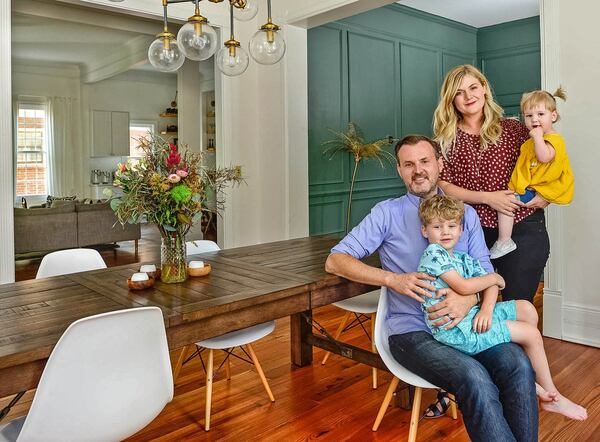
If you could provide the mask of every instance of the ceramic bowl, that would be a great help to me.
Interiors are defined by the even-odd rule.
[[[206,263],[205,262],[204,267],[200,268],[192,268],[188,267],[187,272],[188,270],[188,275],[192,277],[200,277],[208,275],[211,272],[212,268],[210,264]]]
[[[129,289],[134,290],[141,290],[149,288],[153,286],[155,282],[155,278],[149,277],[149,279],[142,281],[132,281],[130,277],[129,279],[128,277],[127,282]]]

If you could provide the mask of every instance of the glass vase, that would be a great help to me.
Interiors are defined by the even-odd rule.
[[[161,281],[168,283],[177,283],[185,281],[187,278],[186,255],[186,249],[185,236],[176,232],[168,232],[168,236],[163,236],[161,242]]]

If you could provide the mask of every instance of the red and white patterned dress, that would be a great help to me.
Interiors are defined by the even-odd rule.
[[[447,154],[448,159],[443,158],[444,167],[440,175],[440,179],[468,190],[490,192],[502,190],[506,190],[520,152],[520,147],[529,137],[529,130],[518,121],[513,119],[503,119],[501,123],[502,133],[499,141],[482,152],[480,146],[480,135],[472,135],[458,128],[455,142]],[[482,204],[473,204],[480,218],[482,226],[492,228],[498,228],[497,212],[489,206]],[[533,213],[536,209],[521,208],[515,214],[515,224]]]

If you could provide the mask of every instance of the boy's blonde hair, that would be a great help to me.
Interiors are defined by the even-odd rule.
[[[452,69],[446,75],[440,93],[440,100],[434,113],[433,126],[434,139],[439,145],[443,156],[448,160],[448,153],[456,139],[458,124],[462,119],[462,115],[458,111],[454,105],[454,100],[460,84],[464,77],[470,75],[479,81],[485,92],[485,101],[483,111],[484,115],[483,122],[480,132],[480,148],[483,152],[491,145],[496,144],[500,138],[502,132],[501,121],[503,114],[502,108],[494,101],[489,82],[485,76],[478,69],[471,65],[461,65]]]
[[[462,221],[464,214],[464,204],[460,201],[452,197],[444,195],[434,195],[434,196],[421,202],[419,209],[419,216],[423,225],[427,225],[431,223],[436,219],[451,221],[452,220]]]
[[[520,106],[521,111],[524,115],[526,109],[530,109],[543,104],[547,110],[551,112],[556,112],[557,116],[556,121],[559,121],[560,116],[557,110],[555,98],[559,98],[566,102],[566,94],[560,85],[557,90],[552,94],[543,90],[537,90],[525,93],[523,95],[521,99]]]

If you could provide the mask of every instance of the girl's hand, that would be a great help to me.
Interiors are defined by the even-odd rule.
[[[547,201],[537,193],[536,194],[533,199],[530,200],[525,206],[525,207],[529,208],[538,209],[542,209],[546,208],[549,204],[549,202]]]
[[[502,191],[490,192],[486,192],[485,203],[493,209],[508,216],[514,216],[514,212],[520,208],[525,206],[522,202],[515,198],[513,190],[500,190]]]
[[[492,324],[492,310],[480,310],[474,318],[473,323],[473,330],[478,333],[482,333],[487,332],[490,328]]]

